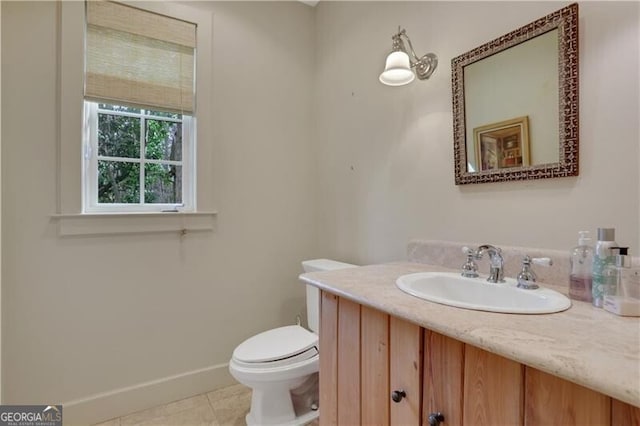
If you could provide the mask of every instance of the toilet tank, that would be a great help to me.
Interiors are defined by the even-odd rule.
[[[310,330],[317,334],[319,330],[320,290],[316,287],[307,284],[306,289],[306,301],[308,325]],[[304,272],[309,272],[326,271],[350,268],[357,267],[357,265],[350,264],[327,259],[315,259],[313,260],[307,260],[302,262]]]

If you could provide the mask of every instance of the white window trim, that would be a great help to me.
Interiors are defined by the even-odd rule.
[[[195,139],[194,128],[196,121],[195,117],[183,116],[179,121],[182,125],[182,160],[178,162],[182,168],[182,203],[160,204],[162,203],[151,204],[129,203],[131,204],[97,203],[98,137],[98,103],[89,101],[84,101],[84,114],[83,137],[84,142],[83,157],[83,213],[119,213],[142,212],[164,212],[168,211],[189,212],[196,211],[195,191],[196,185],[195,150],[197,145]],[[116,112],[117,115],[124,115],[141,118],[140,139],[141,158],[133,159],[133,162],[140,163],[142,169],[146,163],[155,163],[170,164],[172,161],[143,159],[144,147],[144,120],[152,116]],[[144,199],[144,183],[141,178],[140,184],[141,198]],[[127,161],[130,159],[118,158],[113,159],[120,161]],[[163,116],[158,119],[165,119]]]
[[[199,120],[196,133],[197,154],[193,161],[196,173],[194,183],[208,183],[208,188],[197,187],[193,197],[194,203],[192,211],[170,212],[145,212],[105,213],[85,212],[83,208],[83,128],[84,36],[84,2],[58,2],[58,78],[58,164],[57,199],[56,212],[50,216],[59,223],[59,235],[89,235],[178,231],[176,232],[214,230],[216,214],[212,187],[213,175],[211,164],[213,156],[212,131],[212,47],[213,13],[174,2],[149,2],[123,1],[122,3],[191,22],[197,23],[196,76],[196,116],[210,118]]]

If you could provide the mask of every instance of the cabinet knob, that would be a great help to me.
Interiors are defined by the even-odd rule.
[[[444,422],[444,415],[439,412],[435,413],[430,413],[427,419],[429,426],[436,426],[440,425],[441,422]]]
[[[399,403],[405,396],[406,398],[406,394],[404,390],[395,390],[391,392],[391,397],[394,402]]]

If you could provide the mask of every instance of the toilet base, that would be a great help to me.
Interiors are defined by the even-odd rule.
[[[319,418],[318,401],[319,397],[318,388],[318,373],[314,373],[301,379],[296,383],[289,382],[276,384],[272,383],[267,387],[257,386],[252,389],[252,396],[251,409],[245,418],[248,426],[276,425],[289,426],[301,426]]]

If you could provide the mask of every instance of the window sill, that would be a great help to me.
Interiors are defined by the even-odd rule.
[[[150,233],[177,232],[183,233],[201,231],[213,231],[217,212],[133,212],[131,213],[96,213],[74,214],[55,214],[50,217],[58,222],[58,235],[63,236],[131,234]]]

